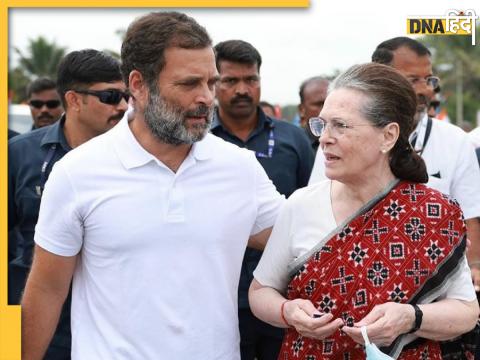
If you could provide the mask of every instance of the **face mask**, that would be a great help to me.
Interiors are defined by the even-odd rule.
[[[396,360],[381,351],[380,351],[376,345],[372,343],[370,343],[367,333],[366,326],[362,326],[364,327],[361,327],[361,331],[363,338],[365,342],[366,360]]]

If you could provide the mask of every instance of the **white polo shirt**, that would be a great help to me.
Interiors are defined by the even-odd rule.
[[[470,219],[480,216],[480,169],[473,145],[465,132],[457,126],[433,118],[430,135],[422,152],[422,157],[426,163],[429,180],[427,185],[454,198],[458,201],[466,219]],[[319,147],[310,179],[309,185],[326,179],[323,150]],[[417,144],[420,148],[423,143],[422,138],[425,133],[427,120],[426,115],[419,123],[415,132],[419,133]]]
[[[115,128],[72,151],[55,165],[44,192],[35,237],[36,244],[51,252],[63,256],[79,255],[73,279],[72,312],[72,359],[240,359],[237,311],[237,291],[242,259],[249,236],[273,225],[284,199],[279,195],[252,153],[209,134],[195,145],[176,173],[172,171],[141,147],[131,132],[125,117]]]

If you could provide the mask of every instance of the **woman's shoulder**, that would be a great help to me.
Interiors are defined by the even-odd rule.
[[[330,192],[331,180],[327,179],[322,181],[321,181],[296,190],[288,199],[291,202],[302,202],[310,200],[315,202],[318,200],[318,196],[329,196]]]

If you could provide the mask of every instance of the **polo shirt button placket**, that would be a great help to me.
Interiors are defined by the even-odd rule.
[[[185,207],[184,194],[181,188],[177,186],[175,178],[171,185],[168,193],[167,212],[167,222],[175,223],[184,222],[185,220]]]

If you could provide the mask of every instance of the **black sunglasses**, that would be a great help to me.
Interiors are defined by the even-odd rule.
[[[101,90],[97,91],[93,90],[77,90],[71,89],[74,91],[81,94],[85,94],[94,96],[98,97],[99,101],[105,104],[114,105],[118,105],[123,98],[127,103],[130,96],[128,93],[117,90]]]
[[[48,109],[53,109],[59,107],[61,103],[59,100],[49,100],[45,101],[39,100],[30,100],[29,103],[29,105],[35,108],[39,109],[46,105]]]

